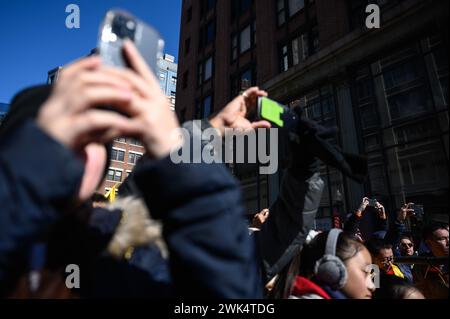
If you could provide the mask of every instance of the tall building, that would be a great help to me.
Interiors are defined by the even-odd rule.
[[[0,103],[0,126],[2,122],[5,117],[8,110],[9,109],[9,105],[4,103]]]
[[[104,181],[98,190],[101,193],[105,194],[115,186],[119,186],[128,176],[133,170],[137,162],[144,154],[145,150],[141,142],[132,138],[119,138],[113,141],[112,149],[110,166]]]
[[[317,221],[319,228],[329,228],[333,214],[343,216],[357,208],[364,195],[375,197],[392,213],[406,201],[424,205],[427,219],[448,219],[448,123],[448,1],[432,0],[211,0],[183,0],[179,60],[180,80],[177,87],[176,111],[182,121],[207,117],[216,112],[242,90],[252,85],[258,85],[267,90],[272,98],[292,107],[301,105],[306,116],[328,126],[338,126],[340,135],[332,141],[348,152],[367,154],[369,162],[369,176],[364,186],[353,182],[331,167],[322,166],[322,177],[326,185]],[[277,196],[281,174],[269,177],[246,170],[236,175],[241,179],[248,212],[254,212],[270,205]],[[381,29],[366,29],[366,8],[369,3],[377,3],[381,10]]]
[[[98,190],[101,193],[105,194],[115,186],[119,186],[128,176],[132,171],[137,162],[144,154],[145,150],[141,142],[133,138],[119,138],[113,141],[110,166],[104,180]],[[158,61],[159,70],[157,76],[159,79],[161,88],[169,100],[171,109],[175,110],[176,89],[177,79],[177,65],[173,56],[165,54],[163,58]],[[49,71],[47,81],[50,85],[57,80],[62,67],[58,67]],[[93,49],[89,55],[95,54],[97,50]]]
[[[175,110],[176,98],[177,76],[177,65],[175,62],[175,57],[171,56],[172,55],[165,54],[163,58],[158,61],[159,74],[158,75],[161,87],[165,94],[168,98],[171,105],[172,110]]]

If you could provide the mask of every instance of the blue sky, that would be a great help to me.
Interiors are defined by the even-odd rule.
[[[181,0],[45,0],[0,0],[0,103],[9,103],[16,92],[28,86],[45,82],[48,71],[60,65],[66,64],[89,53],[96,45],[99,25],[106,11],[111,8],[123,8],[158,29],[166,41],[166,47],[165,52],[178,57],[179,34],[181,10]],[[65,20],[68,15],[65,11],[66,6],[72,3],[78,5],[80,9],[80,29],[66,29]]]

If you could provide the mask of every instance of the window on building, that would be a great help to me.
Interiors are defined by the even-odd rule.
[[[241,86],[241,90],[245,90],[249,89],[252,85],[254,81],[253,80],[253,73],[251,69],[248,69],[241,74],[240,80]]]
[[[252,45],[252,41],[251,26],[249,25],[241,31],[240,36],[240,53],[242,53],[250,49]]]
[[[143,144],[140,140],[133,138],[129,138],[129,143],[132,145],[139,146],[143,146]]]
[[[283,24],[286,22],[286,13],[285,0],[277,0],[277,9],[278,25],[282,25]]]
[[[413,61],[408,61],[408,62],[397,65],[383,72],[385,84],[386,89],[391,89],[402,85],[415,80],[420,77],[419,68],[418,64]]]
[[[175,106],[176,102],[176,92],[172,91],[171,90],[170,97],[170,103],[173,105],[171,106]]]
[[[215,26],[215,21],[211,21],[207,23],[207,24],[200,28],[199,49],[201,49],[205,47],[214,42],[215,38],[216,27]]]
[[[125,152],[121,150],[115,149],[113,147],[111,154],[111,160],[122,162],[124,162]]]
[[[201,0],[201,15],[203,16],[207,15],[210,11],[214,9],[216,4],[216,0]]]
[[[191,43],[191,39],[190,37],[186,39],[185,42],[185,56],[187,56],[189,54],[190,50]]]
[[[307,117],[307,118],[319,121],[322,119],[322,113],[320,100],[320,96],[318,91],[314,92],[305,96],[305,113]]]
[[[196,106],[195,119],[204,119],[209,117],[213,112],[213,102],[212,95],[209,95],[204,98],[200,100],[197,101]]]
[[[388,195],[387,191],[388,189],[386,182],[385,173],[385,166],[383,162],[381,162],[382,158],[372,156],[373,158],[369,163],[369,167],[368,171],[369,175],[369,180],[371,191],[371,193],[384,195],[386,198]]]
[[[442,47],[435,50],[432,54],[436,72],[441,85],[441,89],[444,101],[444,105],[448,107],[449,103],[449,72],[448,49]]]
[[[253,0],[232,0],[230,1],[231,5],[231,16],[232,20],[234,20],[241,15],[248,11],[251,7],[253,3]]]
[[[336,116],[335,109],[333,93],[328,86],[326,86],[321,89],[321,97],[322,103],[321,101],[322,107],[322,113],[325,120],[330,119],[328,118],[333,118]]]
[[[213,70],[213,58],[211,57],[207,59],[204,65],[205,65],[204,68],[205,72],[204,73],[204,80],[205,82],[211,79]]]
[[[198,64],[197,71],[197,83],[198,87],[202,86],[202,85],[204,81],[204,63],[202,62]]]
[[[235,61],[238,57],[239,56],[238,36],[239,35],[235,34],[232,37],[231,45],[232,57],[232,61]]]
[[[142,154],[135,153],[133,152],[129,152],[128,155],[129,155],[128,158],[128,163],[131,164],[135,165],[139,160],[142,156]]]
[[[239,94],[241,92],[255,85],[256,83],[254,67],[250,67],[241,72],[236,76],[232,77],[231,84],[231,98],[233,98]]]
[[[318,39],[317,28],[313,26],[308,32],[302,33],[298,36],[291,40],[286,44],[281,47],[280,52],[280,68],[282,72],[286,71],[290,68],[295,66],[307,59],[311,55],[317,52],[319,48]]]
[[[213,42],[215,38],[215,23],[213,22],[209,22],[206,28],[206,45],[207,45]]]
[[[183,89],[186,89],[188,86],[189,76],[189,72],[187,71],[183,73],[182,85]]]
[[[378,134],[372,134],[374,135],[369,135],[364,138],[364,143],[366,152],[369,152],[378,149],[381,143],[380,138]]]
[[[401,145],[402,144],[416,142],[425,138],[431,138],[439,135],[439,128],[438,130],[439,125],[434,118],[430,118],[432,119],[427,119],[414,124],[410,124],[403,126],[395,128],[394,130],[397,141],[397,144]]]
[[[432,148],[424,150],[420,152],[419,151],[412,154],[404,155],[398,150],[399,159],[405,186],[413,186],[417,187],[418,185],[438,182],[441,178],[442,174],[447,174],[448,170],[448,165],[446,162],[445,156],[440,149],[437,144],[433,144]]]
[[[375,105],[371,103],[367,104],[364,104],[360,105],[361,126],[364,129],[374,128],[378,126],[380,122],[378,117],[378,113]]]
[[[116,138],[115,141],[121,143],[126,143],[126,138],[122,137],[118,138]]]
[[[108,181],[119,182],[123,181],[122,180],[122,172],[123,171],[119,170],[113,168],[111,168],[108,170],[107,179]]]
[[[304,0],[288,0],[289,16],[292,16],[304,8],[305,2]]]
[[[380,78],[384,83],[384,88],[390,113],[391,120],[403,119],[423,113],[432,110],[433,105],[432,96],[429,91],[425,78],[427,76],[426,67],[423,58],[415,45],[410,45],[405,48],[396,51],[380,60],[379,65],[381,68],[381,74],[375,75]]]
[[[187,13],[187,23],[189,23],[192,19],[192,6],[190,6],[189,8],[188,6]]]
[[[409,91],[396,94],[388,98],[388,102],[390,111],[391,119],[394,120],[408,117],[416,115],[427,111],[432,108],[432,102],[429,95],[424,87],[418,89],[414,89]]]
[[[374,94],[374,83],[369,67],[365,66],[356,71],[355,77],[354,79],[355,83],[354,88],[355,102],[355,106],[359,106],[359,114],[360,118],[361,128],[365,130],[368,129],[372,129],[378,127],[380,124],[377,108],[376,100]]]
[[[282,47],[281,52],[281,69],[283,73],[289,69],[289,59],[288,46],[286,45]]]
[[[213,74],[213,57],[210,57],[198,65],[198,86],[200,86],[211,79]]]
[[[291,17],[300,11],[305,7],[305,0],[277,0],[277,16],[278,24],[279,26],[283,24],[287,21],[287,19]]]
[[[249,50],[255,45],[256,41],[256,23],[254,22],[245,27],[238,33],[233,34],[231,38],[231,49],[232,61],[234,61],[238,58],[239,54],[243,54]]]
[[[203,118],[208,118],[212,113],[212,98],[210,95],[203,100]]]
[[[358,99],[359,100],[363,100],[372,97],[374,92],[373,91],[373,86],[372,79],[367,77],[358,80],[356,86],[356,91]]]
[[[295,103],[304,109],[304,113],[307,118],[315,121],[328,128],[334,128],[337,126],[336,113],[336,108],[334,100],[333,87],[328,85],[325,85],[316,90],[314,90],[303,96],[297,99],[295,99]],[[338,141],[337,136],[334,136],[329,139],[329,143],[330,142],[337,145]]]
[[[171,79],[171,84],[176,86],[177,84],[177,77],[172,76]]]
[[[320,48],[319,35],[319,30],[317,25],[315,25],[311,30],[309,34],[309,44],[310,50],[309,54],[311,55],[316,53],[318,52]]]

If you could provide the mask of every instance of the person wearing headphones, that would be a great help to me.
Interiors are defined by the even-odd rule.
[[[292,280],[286,295],[291,299],[371,299],[372,295],[375,290],[375,285],[372,279],[372,260],[369,252],[364,245],[353,239],[339,229],[332,229],[331,231],[319,234],[308,244],[303,249],[297,260],[297,267],[295,267],[299,275],[291,276]]]

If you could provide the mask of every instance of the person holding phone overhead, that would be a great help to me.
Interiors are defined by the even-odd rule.
[[[89,296],[93,271],[97,258],[101,255],[121,220],[122,212],[106,213],[99,208],[94,210],[88,202],[98,186],[108,165],[105,145],[117,137],[128,136],[142,140],[147,153],[144,162],[136,174],[136,184],[154,218],[160,220],[164,226],[164,238],[170,252],[171,296],[207,298],[260,298],[262,294],[254,253],[254,246],[248,235],[247,227],[242,215],[238,184],[223,165],[187,164],[173,164],[168,154],[182,146],[183,141],[171,133],[179,127],[178,119],[171,110],[156,78],[133,43],[127,39],[123,43],[124,55],[131,69],[118,68],[104,65],[99,57],[87,57],[63,69],[54,87],[44,86],[28,89],[16,96],[0,133],[0,200],[3,205],[0,216],[0,294],[5,297],[12,293],[19,279],[27,270],[27,254],[38,238],[43,238],[65,218],[78,220],[81,229],[71,239],[77,243],[71,263],[79,263],[84,272],[80,289]],[[56,262],[65,262],[70,249],[64,249],[62,255],[55,256]],[[154,289],[155,297],[161,287],[141,279],[142,284]],[[92,219],[96,213],[102,214],[104,223]],[[130,274],[119,270],[113,278]],[[71,293],[63,293],[60,297],[69,297]],[[108,109],[98,109],[103,105],[108,105]],[[58,273],[63,276],[63,267]],[[210,281],[218,277],[221,281]]]

